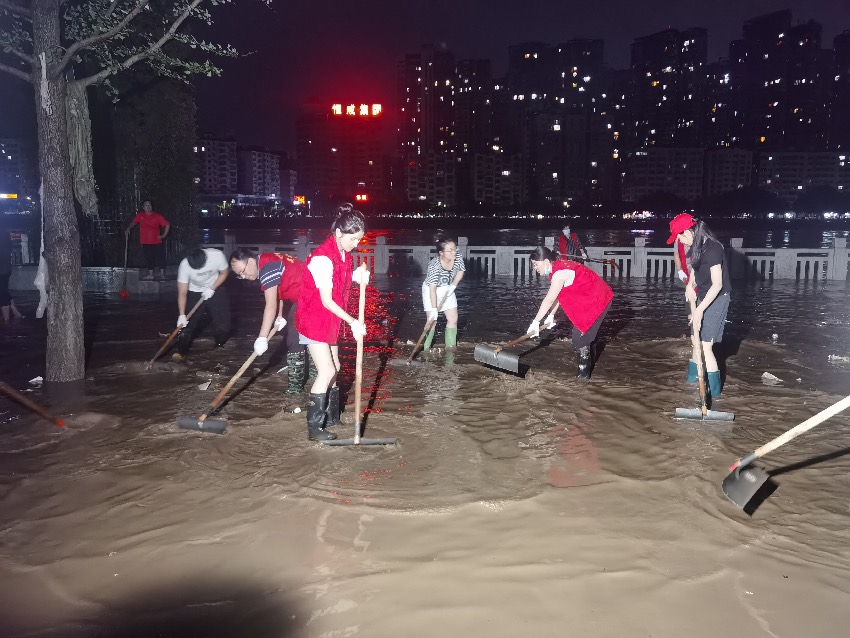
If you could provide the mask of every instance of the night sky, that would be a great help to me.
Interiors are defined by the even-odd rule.
[[[423,43],[444,44],[459,58],[489,58],[496,76],[506,71],[508,45],[539,40],[553,45],[574,38],[602,38],[605,42],[605,61],[612,68],[627,68],[632,39],[668,28],[705,27],[709,32],[709,62],[727,54],[729,41],[740,36],[744,20],[769,12],[790,8],[796,21],[816,20],[823,25],[823,45],[830,48],[835,35],[850,28],[850,2],[846,0],[812,0],[792,2],[785,0],[531,0],[333,0],[295,1],[274,0],[269,9],[259,0],[238,0],[213,12],[218,22],[213,30],[217,40],[231,42],[242,54],[242,58],[222,61],[223,78],[198,81],[198,129],[235,136],[240,144],[264,146],[274,150],[294,149],[294,118],[301,103],[313,100],[329,104],[334,101],[391,103],[394,97],[396,59],[401,54],[417,51]],[[9,95],[18,103],[20,95],[4,77],[0,85],[0,134],[9,135],[19,112],[30,112],[5,101]]]

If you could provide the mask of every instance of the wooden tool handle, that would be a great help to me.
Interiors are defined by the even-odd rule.
[[[146,365],[146,369],[149,369],[154,362],[167,348],[172,341],[184,328],[182,327],[178,327],[171,333],[166,341],[153,357]],[[187,315],[187,321],[192,317],[204,301],[201,297]]]
[[[407,361],[410,363],[419,349],[426,336],[434,326],[436,324],[436,320],[428,320],[423,331]],[[450,293],[451,292],[447,291],[440,302],[437,308],[437,312],[439,313]]]
[[[48,412],[43,408],[23,395],[19,392],[4,382],[0,382],[0,389],[11,397],[15,399],[41,416],[54,422],[58,427],[63,427],[65,423]]]
[[[258,355],[253,352],[245,362],[216,396],[210,404],[208,408],[205,412],[198,420],[202,422],[216,409],[226,394],[254,361]],[[268,335],[267,339],[270,340],[277,331],[274,325]]]
[[[528,334],[522,336],[507,343],[502,346],[495,349],[496,354],[502,350],[511,346],[516,345],[532,337],[531,333],[526,333]],[[547,313],[547,315],[551,313],[556,312],[558,307],[558,300],[557,297],[555,301],[552,305]]]
[[[355,385],[354,389],[355,397],[355,412],[356,418],[354,444],[360,444],[361,434],[361,399],[362,377],[363,351],[363,335],[357,338]],[[358,309],[358,320],[365,325],[365,311],[366,289],[366,283],[361,279],[360,285]]]
[[[747,465],[754,460],[763,456],[797,437],[839,413],[850,407],[850,396],[848,396],[829,407],[814,415],[805,421],[760,447],[751,454],[740,461],[741,466]]]
[[[693,322],[693,318],[695,314],[696,308],[695,300],[689,300],[691,312],[692,329],[692,333],[697,339],[698,343],[697,347],[699,355],[696,361],[698,377],[702,415],[704,418],[707,414],[705,382],[704,374],[702,343],[700,342],[699,335]]]

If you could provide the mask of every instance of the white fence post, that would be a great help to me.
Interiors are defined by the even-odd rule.
[[[834,238],[833,243],[831,261],[828,272],[828,278],[831,280],[845,281],[847,279],[848,267],[848,256],[847,242],[846,238]]]
[[[376,274],[387,274],[389,267],[389,250],[387,245],[385,236],[379,236],[376,240],[376,244],[374,252],[374,268]]]

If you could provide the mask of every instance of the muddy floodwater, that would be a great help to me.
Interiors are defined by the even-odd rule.
[[[228,282],[237,323],[233,339],[219,350],[205,331],[182,363],[164,357],[147,372],[143,368],[177,320],[174,298],[86,297],[88,361],[85,403],[59,428],[1,397],[0,405],[0,636],[430,637],[435,636],[664,638],[738,636],[788,638],[844,636],[850,620],[850,416],[839,415],[759,461],[777,486],[751,516],[727,500],[720,486],[731,462],[849,394],[850,298],[845,283],[736,283],[721,355],[726,385],[712,409],[736,414],[735,422],[676,421],[675,407],[697,407],[697,389],[684,383],[689,347],[683,290],[670,281],[612,281],[617,297],[601,332],[603,349],[590,383],[577,380],[568,324],[562,313],[554,334],[518,347],[524,374],[514,375],[483,366],[472,358],[476,343],[502,343],[523,333],[546,289],[537,279],[467,279],[458,289],[461,316],[457,353],[442,351],[442,327],[422,366],[394,365],[409,354],[425,323],[416,279],[378,276],[369,287],[362,399],[367,437],[397,437],[396,446],[327,448],[306,439],[306,395],[287,395],[286,360],[278,338],[238,383],[218,415],[229,423],[222,436],[178,429],[176,417],[199,414],[251,353],[261,314],[261,294],[251,283]],[[43,323],[30,319],[0,328],[0,368],[4,380],[50,407],[50,399],[28,381],[43,374]],[[345,334],[342,385],[348,401],[339,435],[352,435],[354,346]],[[24,314],[34,314],[35,297],[18,295]]]

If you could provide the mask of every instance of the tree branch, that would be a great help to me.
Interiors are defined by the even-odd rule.
[[[163,45],[170,40],[182,24],[189,16],[194,8],[195,8],[205,0],[192,0],[188,7],[175,20],[161,38],[146,50],[138,53],[128,58],[116,66],[105,69],[89,77],[80,79],[75,81],[83,86],[89,86],[101,82],[109,76],[118,72],[129,68],[138,62],[148,57],[155,52],[162,48]]]
[[[28,19],[32,19],[32,13],[30,9],[13,3],[7,0],[0,0],[0,9],[5,9],[11,13]]]
[[[108,11],[106,15],[106,18],[112,17],[111,16],[116,8],[117,8],[118,4],[120,4],[121,0],[112,0],[112,2]]]
[[[36,64],[35,58],[13,47],[6,45],[2,50],[7,53],[11,54],[17,57],[28,64],[30,67],[34,67]]]
[[[68,49],[56,69],[56,73],[61,73],[71,60],[76,53],[82,49],[90,47],[100,42],[111,38],[117,35],[149,4],[150,0],[138,0],[138,4],[118,24],[108,31],[93,35],[89,37],[74,43]],[[108,11],[111,14],[115,7],[118,0],[114,0],[113,4]]]
[[[0,71],[4,71],[29,83],[32,84],[32,79],[30,75],[19,69],[0,63]]]

